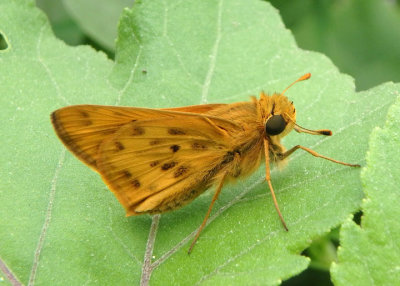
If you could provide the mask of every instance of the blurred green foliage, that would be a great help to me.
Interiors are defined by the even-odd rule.
[[[400,7],[398,1],[380,0],[323,0],[319,1],[307,0],[300,1],[292,0],[281,1],[277,0],[268,1],[279,10],[286,25],[293,33],[299,46],[304,49],[322,52],[329,57],[342,72],[349,74],[355,78],[357,90],[364,90],[387,81],[400,82]]]

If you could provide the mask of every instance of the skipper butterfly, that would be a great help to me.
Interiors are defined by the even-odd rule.
[[[78,105],[61,108],[51,114],[52,123],[59,138],[73,154],[99,174],[126,210],[127,216],[135,215],[164,213],[186,205],[210,187],[215,186],[215,192],[207,212],[188,251],[190,253],[207,221],[215,201],[226,183],[247,176],[256,170],[262,161],[266,162],[266,178],[276,210],[285,229],[288,229],[279,208],[272,185],[270,175],[270,164],[283,165],[291,154],[300,148],[314,156],[347,166],[360,167],[356,164],[349,164],[329,158],[299,144],[286,151],[280,140],[293,130],[314,135],[331,135],[331,130],[309,130],[296,124],[296,111],[294,105],[284,94],[294,83],[310,78],[311,74],[305,74],[290,85],[281,93],[268,95],[262,91],[259,98],[252,97],[251,101],[226,104],[211,104],[162,109],[155,109],[92,105]]]

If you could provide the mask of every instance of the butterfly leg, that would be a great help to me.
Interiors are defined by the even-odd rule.
[[[208,210],[202,223],[198,229],[195,237],[192,242],[190,247],[188,251],[188,254],[190,254],[201,232],[205,226],[209,217],[210,214],[213,206],[219,195],[222,189],[225,178],[227,174],[227,172],[225,172],[222,177],[215,192]]]
[[[360,165],[358,164],[351,164],[336,160],[322,155],[318,153],[313,150],[306,147],[299,145],[297,145],[291,148],[291,149],[280,155],[280,159],[282,159],[282,160],[286,158],[296,151],[296,150],[301,149],[307,152],[316,157],[322,158],[333,162],[347,166],[354,167],[360,167]]]
[[[283,226],[284,227],[287,232],[288,230],[287,226],[280,211],[278,203],[273,189],[270,177],[270,173],[269,156],[269,144],[267,140],[265,138],[264,140],[264,147],[266,166],[266,180],[268,183],[269,187],[274,203],[276,210],[279,216]]]

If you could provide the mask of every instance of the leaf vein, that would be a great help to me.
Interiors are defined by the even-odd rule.
[[[51,184],[48,204],[44,222],[42,228],[37,245],[34,255],[34,259],[29,279],[28,285],[34,285],[40,258],[41,251],[43,247],[46,236],[51,220],[52,211],[54,203],[56,191],[57,182],[59,174],[64,162],[66,150],[64,147],[61,152],[59,160],[56,168],[54,174]]]
[[[222,10],[223,0],[220,0],[218,4],[217,26],[216,29],[216,37],[215,41],[210,58],[209,68],[205,78],[202,91],[201,102],[203,104],[207,103],[207,99],[211,83],[212,77],[214,74],[216,64],[216,60],[220,43],[221,39],[221,30],[222,14]]]
[[[44,30],[49,26],[46,24],[41,27],[40,32],[38,39],[38,41],[36,47],[36,53],[38,61],[42,66],[47,74],[50,80],[56,91],[56,95],[67,105],[71,105],[67,99],[67,98],[63,96],[61,90],[50,69],[46,63],[45,63],[44,59],[41,54],[41,47]]]

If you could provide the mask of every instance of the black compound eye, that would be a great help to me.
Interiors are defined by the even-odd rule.
[[[287,124],[283,117],[280,115],[274,115],[270,118],[269,118],[265,125],[265,129],[267,134],[270,135],[277,135],[281,133],[285,128]]]

